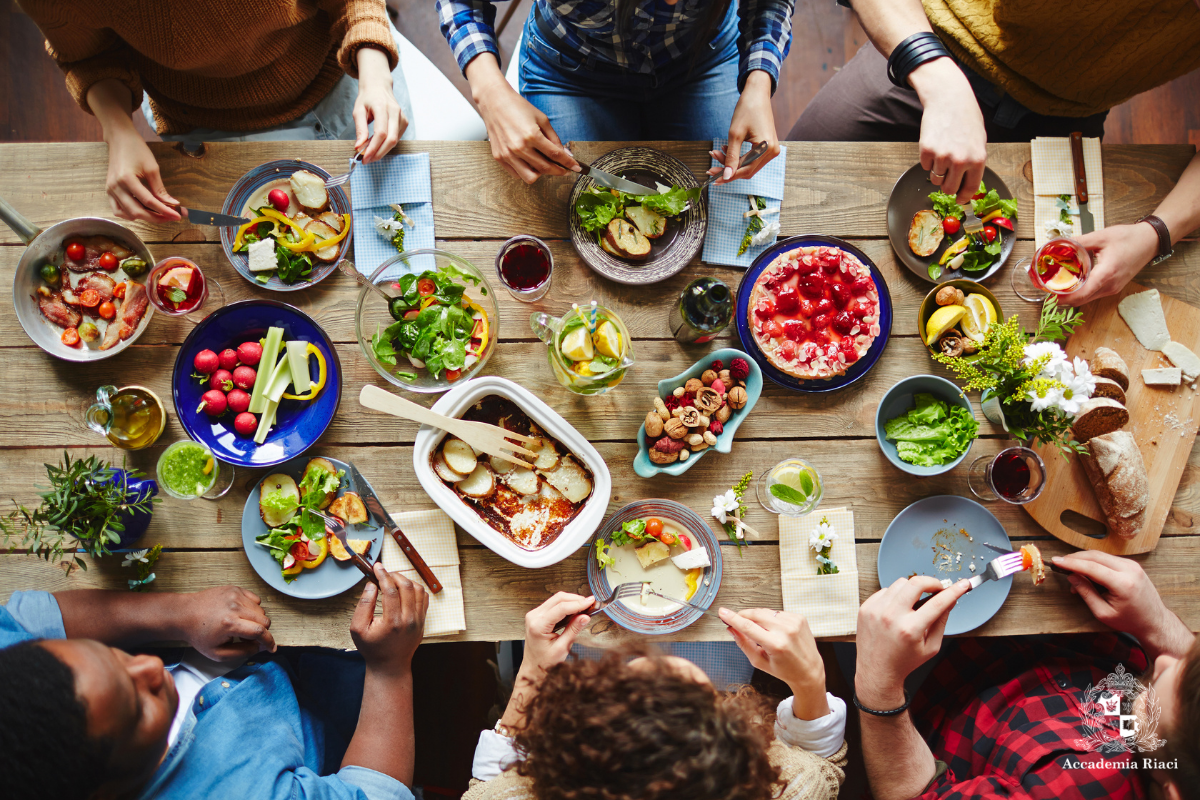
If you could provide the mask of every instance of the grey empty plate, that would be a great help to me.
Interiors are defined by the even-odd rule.
[[[1000,555],[985,546],[985,542],[1011,551],[1012,545],[1000,521],[981,504],[961,496],[937,496],[918,500],[895,517],[885,532],[878,551],[877,570],[881,587],[887,587],[897,579],[923,575],[955,581],[982,574],[988,562]],[[998,581],[987,581],[961,598],[949,615],[945,635],[961,634],[979,627],[995,615],[1009,594],[1013,578],[1009,576]],[[942,554],[949,551],[950,563],[939,568]],[[977,567],[975,573],[969,569],[972,563]]]

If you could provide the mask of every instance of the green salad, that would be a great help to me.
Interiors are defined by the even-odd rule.
[[[978,433],[978,423],[967,409],[956,404],[952,406],[928,393],[914,394],[915,407],[902,415],[887,421],[884,426],[886,439],[895,441],[899,458],[908,463],[920,466],[941,466],[956,459],[965,452]]]
[[[930,192],[929,198],[934,210],[942,220],[943,231],[948,241],[957,236],[936,261],[927,267],[930,279],[937,280],[945,270],[960,269],[967,273],[981,272],[991,267],[1001,256],[1003,232],[1014,232],[1018,203],[1016,199],[1001,199],[996,189],[988,189],[982,181],[978,191],[971,202],[975,215],[985,225],[978,234],[968,235],[962,229],[961,222],[965,216],[965,209],[957,203],[955,196],[939,191]]]
[[[700,189],[686,189],[676,186],[655,195],[633,195],[606,188],[594,187],[581,193],[575,203],[574,210],[582,227],[587,231],[595,233],[599,239],[612,221],[623,217],[631,209],[639,207],[663,217],[673,217],[683,212],[690,202],[699,198]]]

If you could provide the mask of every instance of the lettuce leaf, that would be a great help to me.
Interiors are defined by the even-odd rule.
[[[1004,217],[1014,220],[1017,218],[1017,199],[1001,199],[994,188],[985,193],[983,197],[973,201],[973,206],[976,216],[981,218],[987,214],[999,209]]]
[[[340,486],[344,471],[332,472],[319,466],[306,471],[299,485],[302,497],[301,505],[307,508],[316,508],[330,491],[335,493]]]
[[[290,529],[276,528],[256,537],[256,542],[268,548],[270,553],[282,567],[284,560],[295,541],[286,537],[293,537],[296,533]]]
[[[292,497],[281,491],[274,491],[269,493],[262,499],[261,504],[266,509],[279,514],[285,514],[294,511],[299,507],[299,503]]]
[[[884,426],[886,438],[895,441],[899,458],[908,463],[921,466],[940,466],[956,459],[964,452],[978,433],[978,424],[968,410],[958,405],[952,406],[927,394],[916,394],[914,398],[914,408],[902,415],[887,421]]]
[[[575,212],[579,218],[581,226],[587,231],[602,232],[613,219],[624,213],[625,198],[623,194],[605,190],[591,190],[581,193],[575,204]]]
[[[964,215],[963,209],[957,202],[955,196],[944,193],[940,191],[934,191],[928,196],[933,205],[933,210],[937,213],[944,219],[949,218],[962,219]]]
[[[597,563],[601,569],[615,565],[615,560],[610,551],[610,546],[604,542],[603,538],[600,538],[595,541]]]
[[[691,200],[699,198],[700,189],[685,190],[681,187],[674,187],[667,192],[654,195],[645,195],[637,197],[643,207],[667,217],[674,216],[682,212]]]
[[[623,523],[621,530],[614,531],[611,538],[613,544],[619,546],[635,542],[639,542],[648,537],[645,533],[645,521],[641,519],[635,519]]]

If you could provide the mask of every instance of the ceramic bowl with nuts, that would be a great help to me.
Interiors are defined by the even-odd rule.
[[[763,382],[760,367],[748,356],[738,349],[724,348],[705,356],[684,373],[659,382],[657,395],[648,399],[645,420],[638,433],[639,451],[634,461],[634,471],[641,477],[651,477],[661,472],[673,475],[681,475],[709,451],[730,452],[736,429],[749,413],[761,394]]]
[[[918,314],[918,332],[932,355],[941,353],[952,356],[970,356],[978,351],[990,324],[1005,320],[995,295],[976,281],[957,279],[940,284],[929,292],[921,304]]]

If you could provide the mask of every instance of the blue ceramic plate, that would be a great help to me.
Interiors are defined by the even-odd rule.
[[[222,213],[240,217],[246,203],[263,185],[285,178],[300,170],[306,170],[327,179],[332,177],[327,171],[313,164],[296,159],[270,161],[249,171],[236,182],[227,197],[222,208]],[[238,228],[220,227],[220,234],[225,254],[230,262],[240,275],[255,286],[273,291],[286,292],[295,291],[309,287],[323,280],[336,270],[340,262],[349,255],[352,236],[352,230],[341,242],[337,257],[331,262],[316,261],[308,280],[290,284],[284,283],[274,274],[265,284],[258,281],[248,267],[248,255],[244,253],[234,253],[232,248]],[[329,209],[339,214],[349,214],[351,209],[350,203],[342,187],[328,188]]]
[[[988,562],[999,555],[985,546],[985,542],[1011,551],[1012,545],[1001,523],[981,504],[960,496],[933,496],[913,503],[896,516],[885,532],[878,551],[877,572],[881,587],[887,587],[897,579],[917,574],[956,581],[982,574]],[[987,581],[961,598],[950,613],[945,633],[950,636],[979,628],[996,614],[1009,594],[1013,578],[1009,576],[998,581]],[[950,567],[941,569],[936,566],[940,553],[946,552],[939,543],[950,549]],[[970,563],[976,564],[976,572],[970,570]]]
[[[588,561],[587,572],[590,591],[597,599],[608,597],[614,588],[608,581],[605,570],[600,568],[595,557],[594,540],[602,535],[606,543],[611,543],[611,534],[629,520],[653,516],[674,522],[708,551],[711,566],[705,569],[704,577],[690,601],[706,609],[710,608],[719,589],[722,575],[722,559],[718,542],[710,527],[695,512],[676,502],[660,499],[633,502],[620,509],[603,523],[585,549]],[[684,606],[672,613],[661,617],[648,616],[637,613],[621,602],[615,602],[602,611],[620,626],[637,633],[656,635],[672,634],[700,619],[702,612],[690,606]]]
[[[243,511],[242,528],[243,545],[250,564],[264,581],[274,589],[287,595],[303,599],[319,599],[337,595],[353,587],[365,578],[350,561],[339,562],[330,554],[318,568],[303,571],[289,584],[283,578],[280,565],[266,548],[256,542],[256,537],[268,532],[268,528],[259,515],[260,482],[255,485],[250,493]],[[366,556],[367,561],[374,563],[380,556],[384,531],[372,520],[365,524],[348,526],[347,537],[356,539],[371,538],[373,542]],[[295,459],[272,471],[289,475],[299,482],[309,457]],[[361,487],[352,487],[347,473],[338,494]],[[348,464],[333,458],[327,458],[334,466],[349,473]]]
[[[644,423],[639,429],[637,438],[640,449],[634,460],[634,471],[639,476],[649,478],[661,472],[676,476],[685,472],[711,450],[723,453],[730,452],[736,430],[752,409],[761,395],[763,384],[762,373],[757,363],[744,352],[730,347],[712,352],[702,358],[686,371],[674,377],[658,382],[658,397],[665,397],[677,387],[684,385],[690,378],[699,378],[714,360],[721,360],[727,368],[735,357],[746,359],[750,369],[746,380],[747,402],[742,409],[734,413],[724,425],[722,433],[717,436],[717,444],[698,453],[694,453],[685,461],[678,461],[665,465],[654,464],[649,458]]]
[[[861,380],[878,360],[886,347],[892,324],[892,305],[888,287],[880,271],[863,252],[851,244],[836,237],[810,234],[790,237],[779,241],[759,255],[744,274],[737,291],[737,333],[745,349],[761,369],[764,376],[784,388],[807,393],[822,393],[835,391]],[[808,246],[832,246],[851,253],[869,268],[879,293],[880,333],[864,356],[856,362],[842,375],[829,379],[799,380],[776,369],[760,351],[749,328],[749,300],[754,283],[775,258],[800,247]]]
[[[957,458],[941,466],[919,466],[902,461],[898,456],[896,442],[887,439],[884,426],[886,422],[903,415],[915,407],[914,394],[927,393],[951,406],[956,405],[964,407],[969,413],[973,414],[971,403],[959,387],[947,379],[932,375],[916,375],[899,381],[888,390],[880,401],[875,418],[875,429],[878,443],[886,458],[895,466],[906,473],[917,476],[932,476],[948,472],[963,461],[973,445],[973,440]]]
[[[191,331],[177,355],[172,382],[175,408],[181,424],[192,439],[209,447],[217,458],[233,465],[257,468],[276,465],[301,454],[315,443],[332,421],[340,403],[342,375],[338,355],[326,333],[309,316],[292,306],[275,300],[247,300],[221,307],[208,316]],[[256,445],[251,437],[239,436],[232,427],[234,414],[228,412],[215,420],[197,409],[208,386],[191,377],[195,355],[206,348],[217,352],[265,336],[268,327],[281,327],[285,330],[284,340],[306,340],[320,347],[327,365],[327,385],[313,401],[282,400],[275,423],[263,445]],[[317,365],[310,357],[310,366],[315,381]]]

